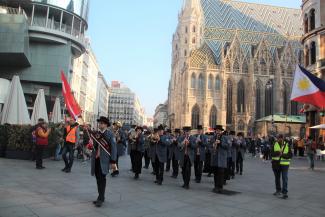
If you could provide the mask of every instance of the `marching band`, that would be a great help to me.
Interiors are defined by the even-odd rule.
[[[166,129],[161,125],[151,131],[140,126],[133,126],[127,131],[123,130],[120,122],[113,123],[112,127],[108,129],[109,121],[106,117],[102,117],[97,121],[102,125],[99,132],[89,132],[93,143],[92,166],[92,175],[96,176],[99,196],[94,202],[95,206],[100,207],[105,199],[106,175],[110,168],[106,166],[111,164],[111,173],[112,177],[116,177],[119,173],[118,166],[118,160],[127,147],[131,160],[131,170],[134,174],[134,179],[139,180],[142,168],[142,157],[145,163],[143,168],[148,169],[151,161],[153,170],[152,174],[155,175],[155,184],[162,185],[164,179],[165,163],[167,172],[172,165],[172,173],[171,177],[176,179],[179,174],[179,168],[182,168],[183,189],[190,189],[190,183],[192,166],[194,166],[195,183],[200,183],[202,178],[202,173],[208,173],[209,178],[213,173],[214,179],[214,187],[212,191],[220,194],[224,193],[223,188],[227,181],[235,178],[235,173],[242,175],[243,171],[243,163],[246,146],[245,140],[242,133],[237,133],[237,137],[233,130],[228,134],[220,125],[216,125],[213,132],[205,132],[202,125],[197,126],[197,134],[191,134],[193,128],[186,126],[181,129],[175,129],[173,134],[170,129]]]

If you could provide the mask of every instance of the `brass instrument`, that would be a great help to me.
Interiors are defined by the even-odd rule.
[[[132,142],[136,142],[136,140],[138,136],[138,134],[135,129],[132,129],[129,133],[129,138]]]
[[[121,136],[118,129],[114,131],[115,136],[116,140],[116,143],[120,143],[121,141]]]
[[[160,141],[160,137],[158,133],[152,133],[149,137],[149,141],[152,143],[158,143]]]
[[[187,135],[184,140],[179,147],[180,151],[183,151],[185,147],[187,153],[187,149],[189,144],[189,136]]]

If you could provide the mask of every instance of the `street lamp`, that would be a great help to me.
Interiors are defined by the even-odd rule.
[[[274,82],[273,77],[271,77],[269,81],[266,84],[266,88],[269,90],[271,90],[271,95],[270,99],[271,103],[270,101],[271,107],[271,119],[272,127],[271,132],[273,136],[274,133],[274,113],[273,106],[274,108],[273,103],[273,91],[274,89],[273,80]]]

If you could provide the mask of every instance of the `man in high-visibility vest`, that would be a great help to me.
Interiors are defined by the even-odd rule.
[[[74,147],[77,143],[78,145],[79,137],[79,126],[77,122],[72,118],[69,119],[69,124],[65,127],[64,134],[64,145],[62,153],[62,157],[64,161],[65,165],[65,166],[62,170],[63,172],[70,173],[73,164],[74,154]],[[67,158],[67,154],[69,154],[69,159]]]
[[[282,197],[283,199],[287,199],[288,197],[288,172],[290,164],[290,161],[292,157],[291,147],[290,146],[284,139],[283,135],[279,135],[276,142],[274,144],[272,148],[271,154],[272,158],[272,168],[274,173],[275,179],[276,193],[275,191],[274,196]],[[282,177],[282,189],[281,186],[281,175]]]

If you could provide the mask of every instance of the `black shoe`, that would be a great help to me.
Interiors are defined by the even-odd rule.
[[[185,184],[184,189],[189,190],[190,187],[188,186],[190,185],[186,185]]]
[[[287,194],[283,194],[282,197],[282,199],[288,199],[288,195]]]
[[[134,178],[135,180],[139,179],[139,174],[135,174]]]
[[[99,208],[100,207],[102,206],[103,202],[103,201],[98,200],[95,204],[95,206]]]
[[[236,174],[240,173],[238,172],[240,171],[236,171]]]
[[[240,172],[240,175],[242,175],[242,172]]]
[[[157,184],[158,182],[159,181],[155,180],[154,183]]]
[[[45,169],[47,167],[41,166],[41,169]]]
[[[273,193],[274,196],[281,196],[281,192],[277,191],[278,192]]]
[[[61,170],[62,172],[66,172],[67,168],[66,167]]]
[[[69,168],[64,171],[67,173],[71,173],[71,169]]]
[[[212,177],[211,173],[210,173],[206,176],[208,177]]]
[[[177,175],[172,175],[171,177],[176,179],[177,177]]]
[[[202,181],[200,180],[196,180],[195,179],[196,183],[200,183]]]
[[[155,172],[151,172],[152,175],[156,175],[156,173]]]
[[[217,193],[218,193],[218,189],[217,188],[214,188],[213,187],[212,192]]]
[[[36,166],[36,169],[44,169],[40,166]]]
[[[162,181],[158,181],[157,183],[158,185],[162,185]]]
[[[231,179],[234,179],[235,177],[236,176],[231,176]]]

